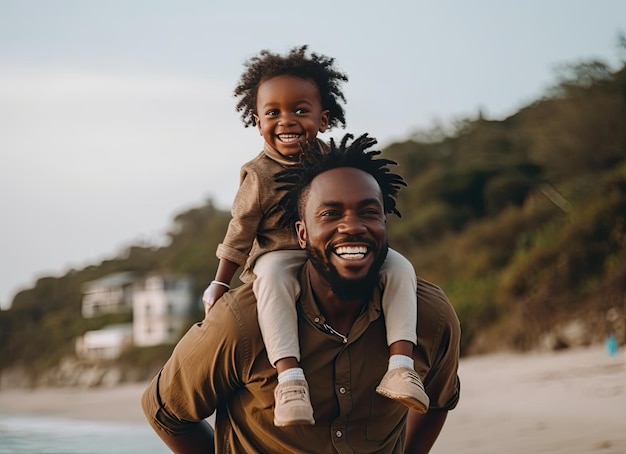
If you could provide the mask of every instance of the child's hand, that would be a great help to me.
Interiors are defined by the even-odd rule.
[[[227,288],[220,285],[210,284],[204,292],[202,300],[205,310],[205,317],[213,305],[222,295],[228,291]]]

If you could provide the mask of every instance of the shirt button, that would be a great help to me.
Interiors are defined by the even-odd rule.
[[[342,388],[339,388],[339,392],[342,394],[345,394],[346,393],[346,389],[344,387],[340,387]]]
[[[342,432],[338,430],[337,432],[336,430],[336,436],[337,438],[341,438],[343,434],[342,433]]]
[[[317,317],[313,320],[317,323],[321,322],[320,321],[320,319],[321,318]]]

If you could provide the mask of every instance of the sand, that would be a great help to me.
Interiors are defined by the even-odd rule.
[[[8,390],[0,392],[0,415],[25,416],[46,416],[86,420],[143,423],[145,419],[140,404],[140,399],[146,384],[121,385],[113,388],[80,389],[76,388],[48,388],[31,390]]]
[[[605,454],[626,453],[626,355],[623,350],[611,357],[601,346],[587,349],[571,350],[552,353],[520,355],[492,355],[463,359],[459,372],[462,382],[461,400],[457,408],[449,414],[447,422],[432,452],[436,454],[451,453],[477,454],[502,453],[601,453]]]
[[[451,453],[483,454],[524,453],[599,453],[603,454],[626,453],[626,354],[623,349],[614,356],[609,356],[603,347],[594,347],[551,353],[534,353],[525,355],[499,354],[466,358],[461,361],[459,373],[462,381],[462,396],[458,407],[449,414],[447,422],[432,452],[436,454]],[[47,389],[31,391],[0,391],[0,414],[52,416],[92,420],[111,420],[138,423],[144,422],[139,400],[145,384],[121,386],[109,389],[82,390],[70,389]]]

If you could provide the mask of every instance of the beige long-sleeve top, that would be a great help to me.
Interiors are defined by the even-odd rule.
[[[257,258],[267,252],[278,250],[300,249],[294,229],[281,227],[279,223],[282,212],[277,205],[283,193],[276,189],[280,186],[274,180],[275,174],[296,163],[286,158],[265,143],[263,151],[252,160],[242,166],[240,174],[240,185],[232,206],[231,213],[232,217],[223,242],[219,244],[216,253],[220,260],[225,259],[244,267],[240,280],[250,282],[254,277],[252,269]],[[321,147],[327,147],[322,141],[318,141]]]

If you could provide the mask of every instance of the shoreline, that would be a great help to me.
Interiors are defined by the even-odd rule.
[[[132,383],[106,388],[37,388],[32,390],[20,389],[12,389],[0,391],[0,416],[9,416],[54,417],[70,419],[132,423],[146,423],[140,403],[141,396],[148,383]]]
[[[499,353],[463,358],[460,364],[461,398],[457,408],[450,412],[445,425],[432,451],[433,454],[456,453],[472,454],[537,453],[547,452],[569,454],[599,452],[609,454],[626,453],[626,432],[623,427],[626,416],[626,354],[623,348],[611,357],[601,345],[553,352],[520,354],[510,353]],[[31,390],[0,390],[0,417],[48,417],[147,425],[139,402],[147,383],[136,383],[107,388],[46,388]]]

